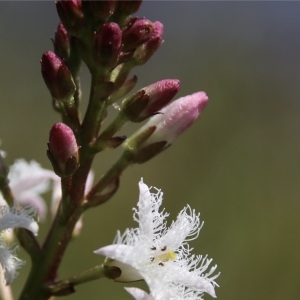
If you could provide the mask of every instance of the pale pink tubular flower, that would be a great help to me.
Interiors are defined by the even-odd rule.
[[[205,92],[198,92],[178,99],[169,104],[157,112],[157,114],[150,118],[148,122],[138,130],[123,143],[123,148],[132,155],[133,159],[136,163],[143,163],[157,155],[167,147],[181,134],[197,120],[208,101],[208,98]]]
[[[156,126],[154,133],[148,139],[145,144],[149,144],[160,141],[167,141],[167,144],[170,144],[182,133],[195,122],[208,102],[208,98],[205,92],[199,92],[183,97],[179,98],[163,108],[159,113],[151,118],[140,130],[147,128],[147,127]]]

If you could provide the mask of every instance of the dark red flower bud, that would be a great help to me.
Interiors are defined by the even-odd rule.
[[[162,80],[148,86],[140,90],[133,96],[123,101],[122,106],[122,111],[131,121],[136,122],[140,122],[153,115],[159,112],[176,94],[180,88],[180,84],[179,80],[169,79],[165,79],[167,80]]]
[[[122,40],[122,32],[118,24],[111,22],[109,23],[105,23],[101,28],[95,35],[94,39],[94,43],[95,59],[98,65],[106,67],[113,67],[116,65],[121,50]]]
[[[106,21],[114,12],[116,5],[116,1],[112,0],[108,0],[110,1],[88,1],[90,6],[90,12],[93,17],[98,21]]]
[[[81,27],[84,23],[84,15],[82,9],[82,5],[81,0],[59,0],[57,1],[56,2],[56,6],[58,14],[62,22],[67,30],[71,33],[75,35],[78,33]]]
[[[139,10],[140,6],[141,6],[142,0],[138,0],[134,1],[127,0],[125,1],[117,1],[117,8],[118,12],[122,12],[123,14],[130,15],[134,13]]]
[[[70,37],[67,31],[62,23],[59,23],[59,24],[55,33],[54,44],[55,53],[62,58],[66,59],[69,58],[70,52]]]
[[[53,125],[50,131],[49,138],[48,149],[47,153],[50,160],[53,166],[55,172],[58,176],[63,177],[72,175],[77,169],[79,166],[79,158],[78,147],[76,139],[72,129],[63,123],[57,123]]]
[[[63,100],[67,99],[68,100],[73,97],[76,87],[71,74],[68,68],[62,59],[53,52],[49,51],[44,53],[41,60],[41,71],[45,82],[53,98],[59,100]]]

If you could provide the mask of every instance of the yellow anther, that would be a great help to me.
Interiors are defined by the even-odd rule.
[[[175,260],[177,256],[175,252],[173,251],[169,251],[167,252],[162,254],[155,257],[153,261],[158,262],[166,262],[171,260]]]

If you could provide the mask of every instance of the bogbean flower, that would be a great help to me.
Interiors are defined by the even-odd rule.
[[[108,246],[102,247],[94,252],[107,257],[104,265],[118,267],[121,271],[121,275],[114,280],[124,282],[141,280],[144,279],[148,285],[150,290],[150,294],[136,288],[128,288],[127,291],[136,299],[141,300],[152,299],[157,300],[174,299],[201,299],[203,293],[207,293],[216,298],[215,289],[216,284],[215,280],[220,274],[213,275],[217,266],[209,267],[212,260],[206,257],[191,254],[192,248],[189,247],[188,242],[197,238],[200,230],[203,224],[200,220],[199,215],[187,205],[178,215],[177,219],[168,227],[165,219],[169,215],[163,210],[159,211],[163,198],[163,194],[159,189],[152,193],[150,188],[141,180],[139,183],[140,194],[137,208],[134,209],[134,220],[139,223],[139,228],[128,229],[122,234],[118,232],[113,244]]]
[[[0,206],[0,233],[10,229],[19,228],[24,228],[30,231],[36,236],[38,231],[38,226],[32,217],[34,210],[30,208],[24,208],[16,207],[10,208],[6,206]],[[2,268],[5,281],[8,286],[12,282],[17,274],[17,269],[21,267],[25,263],[15,256],[16,247],[11,248],[6,245],[0,237],[0,261]]]
[[[47,208],[44,200],[41,195],[49,190],[50,184],[52,181],[56,181],[60,178],[57,177],[53,171],[46,169],[42,168],[36,161],[32,161],[28,162],[23,159],[17,159],[14,164],[10,166],[9,173],[8,172],[9,185],[12,191],[15,201],[15,203],[24,206],[28,205],[35,208],[37,212],[40,219],[44,219],[47,212]],[[5,201],[0,193],[0,205],[4,205]]]

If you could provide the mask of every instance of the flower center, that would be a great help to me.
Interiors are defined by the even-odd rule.
[[[155,256],[151,257],[150,258],[151,262],[157,263],[161,266],[164,266],[164,263],[169,261],[173,261],[175,260],[177,256],[176,252],[172,251],[173,250],[166,251],[167,247],[166,246],[160,249],[161,253]],[[157,250],[156,247],[152,247],[151,250]]]

